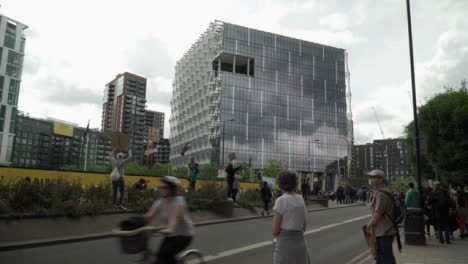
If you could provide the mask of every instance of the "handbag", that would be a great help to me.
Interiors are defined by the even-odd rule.
[[[110,175],[110,180],[113,181],[117,181],[119,180],[121,176],[117,168],[118,167],[114,167]]]

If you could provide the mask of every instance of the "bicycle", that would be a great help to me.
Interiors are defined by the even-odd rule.
[[[139,253],[142,255],[142,259],[138,261],[143,264],[150,263],[154,263],[154,257],[156,252],[151,252],[148,247],[148,242],[151,237],[156,235],[150,235],[153,233],[157,233],[160,229],[153,226],[146,226],[130,231],[115,230],[111,231],[120,239],[122,252],[126,254],[135,254]],[[181,252],[176,258],[177,264],[201,264],[205,263],[203,255],[199,250],[195,249],[191,249]]]

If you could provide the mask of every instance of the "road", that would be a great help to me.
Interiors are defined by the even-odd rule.
[[[344,263],[348,264],[371,263],[361,231],[362,225],[367,222],[370,212],[368,207],[364,206],[345,208],[308,213],[308,226],[306,234],[306,238],[312,263]],[[272,263],[273,250],[271,232],[271,217],[251,220],[198,227],[196,229],[196,239],[191,246],[202,251],[210,264],[253,263],[257,264]],[[35,248],[0,252],[0,263],[5,264],[15,263],[42,264],[73,264],[94,263],[107,264],[134,263],[138,256],[120,254],[117,239],[113,238],[76,243]],[[156,249],[159,242],[159,238],[153,238],[151,247]]]

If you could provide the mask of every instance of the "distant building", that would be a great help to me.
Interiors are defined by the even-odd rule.
[[[154,152],[153,150],[148,156],[147,154],[147,163],[150,167],[151,166],[156,163],[166,164],[169,163],[170,149],[170,144],[169,139],[161,139],[156,143],[155,143],[153,147]]]
[[[25,50],[25,43],[26,39],[23,33],[27,26],[17,21],[0,14],[0,103],[0,165],[9,165],[11,161],[11,156],[14,138],[14,132],[17,113],[18,98],[19,94],[21,79]]]
[[[125,71],[125,73],[117,75],[115,79],[110,82],[105,86],[102,117],[102,126],[101,130],[105,132],[120,132],[125,133],[129,136],[129,141],[135,160],[143,164],[145,145],[144,139],[145,129],[145,117],[146,91],[147,79]]]
[[[164,138],[164,131],[165,113],[156,111],[146,110],[145,113],[145,127],[148,128],[154,128],[158,130],[159,132],[159,138]]]
[[[19,114],[17,120],[15,127],[15,137],[12,154],[12,166],[19,167],[49,169],[60,169],[66,166],[76,166],[83,170],[85,161],[88,168],[93,165],[103,166],[109,165],[109,161],[107,157],[111,152],[110,145],[111,138],[109,133],[90,130],[88,133],[89,140],[87,144],[84,135],[87,128],[75,127],[74,125],[57,121],[33,118]]]
[[[362,145],[353,145],[353,166],[357,177],[367,177],[366,173],[374,169],[379,169],[388,174],[390,180],[402,177],[409,177],[414,176],[414,173],[408,158],[408,146],[405,138],[396,138],[394,139],[374,140],[373,143],[369,143]]]

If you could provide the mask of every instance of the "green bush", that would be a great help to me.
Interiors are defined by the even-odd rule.
[[[242,205],[255,206],[262,206],[263,204],[261,197],[261,192],[258,190],[247,190],[243,192],[242,193],[237,201],[238,203]]]
[[[93,185],[89,186],[84,190],[82,198],[81,205],[85,213],[92,214],[96,214],[101,212],[108,208],[111,208],[112,204],[111,195],[112,189],[110,183],[105,183],[107,184]]]

